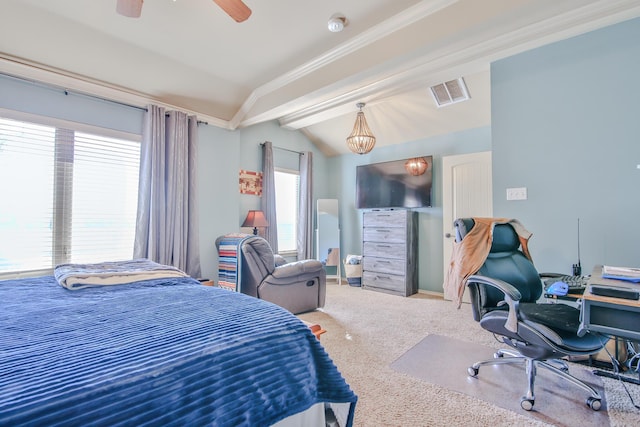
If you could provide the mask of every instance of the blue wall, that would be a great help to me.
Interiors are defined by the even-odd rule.
[[[484,127],[411,142],[395,146],[374,148],[372,152],[366,155],[347,154],[331,159],[335,164],[338,195],[340,206],[341,246],[343,254],[362,254],[362,210],[355,209],[355,197],[356,167],[362,164],[373,163],[427,155],[432,155],[434,160],[433,173],[432,208],[418,209],[418,261],[419,289],[437,292],[442,292],[443,274],[443,258],[442,249],[443,245],[442,190],[442,157],[444,156],[486,151],[491,150],[491,128]]]
[[[530,243],[533,258],[539,270],[570,273],[572,264],[577,261],[577,223],[580,218],[580,242],[583,273],[589,274],[595,264],[640,266],[639,250],[640,230],[636,223],[640,217],[640,109],[638,105],[640,98],[640,19],[636,19],[521,54],[494,63],[491,68],[492,92],[493,173],[494,215],[519,218],[534,235]],[[506,201],[505,191],[510,187],[528,187],[528,199],[524,201]]]
[[[313,190],[315,199],[326,197],[331,192],[327,182],[328,159],[300,132],[285,130],[276,122],[267,122],[236,131],[228,131],[210,126],[201,126],[199,137],[199,173],[201,220],[200,228],[201,240],[201,258],[203,275],[213,278],[217,278],[217,254],[214,243],[218,236],[231,232],[238,232],[248,210],[261,208],[259,196],[240,194],[238,188],[239,169],[254,171],[262,171],[262,148],[260,144],[266,141],[271,141],[274,147],[274,161],[276,167],[298,168],[298,155],[285,150],[302,151],[311,151],[313,155]]]
[[[116,103],[106,102],[95,98],[73,93],[66,95],[62,90],[6,76],[0,74],[0,107],[12,110],[70,121],[136,134],[141,134],[144,110],[136,108],[128,107]]]

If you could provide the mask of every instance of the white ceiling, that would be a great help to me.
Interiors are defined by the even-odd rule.
[[[116,0],[0,0],[0,71],[144,107],[149,101],[194,113],[212,125],[233,129],[275,119],[287,128],[301,130],[328,155],[346,153],[345,139],[354,123],[357,102],[366,102],[365,114],[380,147],[490,124],[490,87],[489,64],[497,59],[628,19],[640,16],[640,0],[244,0],[253,13],[247,21],[237,24],[211,0],[145,0],[140,19],[126,18],[115,13]],[[437,109],[427,87],[463,76],[470,91],[471,100]],[[336,12],[345,14],[349,23],[341,33],[330,33],[327,28],[328,18]]]

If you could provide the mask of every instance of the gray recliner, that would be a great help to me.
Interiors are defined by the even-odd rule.
[[[311,311],[324,306],[326,290],[326,273],[320,261],[309,259],[287,263],[281,256],[274,254],[268,242],[260,236],[253,236],[243,240],[240,244],[239,287],[240,292],[277,304],[295,314]],[[216,246],[219,250],[219,242],[222,236],[216,240]]]

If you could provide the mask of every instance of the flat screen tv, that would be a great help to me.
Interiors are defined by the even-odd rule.
[[[431,207],[433,168],[433,156],[423,156],[416,158],[384,162],[358,166],[356,172],[356,204],[358,209],[405,208],[418,208]],[[421,173],[416,175],[416,168],[407,167],[407,161],[423,158],[426,162],[426,169]],[[414,175],[408,171],[413,169]]]

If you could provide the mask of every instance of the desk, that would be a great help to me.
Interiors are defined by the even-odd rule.
[[[620,280],[606,279],[602,278],[602,266],[596,266],[593,271],[583,295],[578,335],[583,336],[587,331],[600,333],[632,341],[640,341],[640,300],[633,300],[595,295],[591,293],[591,285],[608,285],[620,288],[639,289],[640,285]],[[616,375],[603,371],[595,371],[594,374],[615,378],[620,378]],[[626,381],[640,385],[640,379],[623,378]],[[616,370],[620,365],[614,364]]]
[[[640,300],[633,300],[593,295],[590,289],[592,285],[608,285],[620,288],[640,289],[640,285],[620,280],[602,279],[602,266],[595,266],[593,272],[582,297],[582,307],[578,335],[582,336],[586,331],[597,332],[640,342]]]

